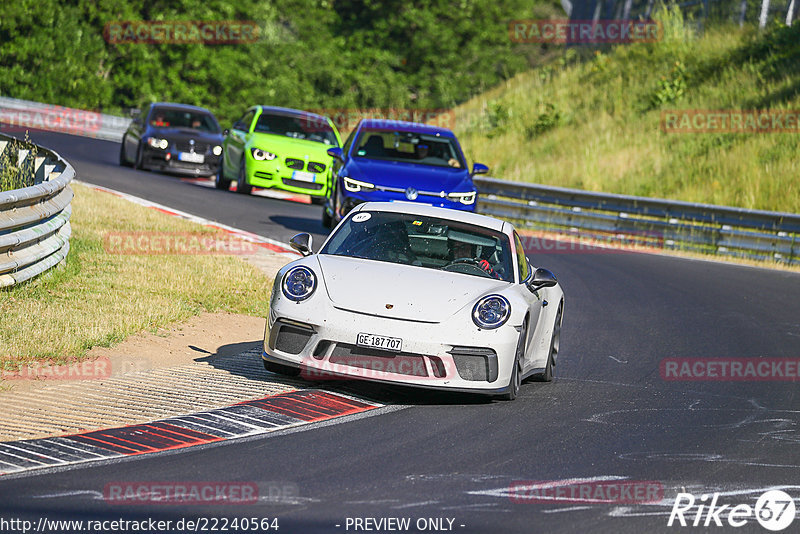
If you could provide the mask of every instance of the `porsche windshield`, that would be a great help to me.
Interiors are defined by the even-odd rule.
[[[342,224],[319,253],[416,266],[496,279],[509,282],[513,281],[512,257],[508,240],[504,234],[476,226],[438,218],[398,213],[365,211],[356,213]]]
[[[380,129],[365,129],[359,135],[353,155],[359,158],[386,160],[442,167],[466,168],[454,139],[430,134]]]
[[[254,132],[266,133],[319,142],[331,146],[337,146],[336,138],[332,128],[324,118],[314,116],[261,113],[254,128]]]

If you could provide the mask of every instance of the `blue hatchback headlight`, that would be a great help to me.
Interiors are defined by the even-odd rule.
[[[450,193],[448,196],[449,199],[455,202],[460,202],[465,205],[471,205],[475,203],[477,192],[472,190],[471,192],[457,193]]]
[[[474,322],[478,327],[486,329],[494,329],[500,327],[508,320],[511,310],[510,304],[506,298],[500,295],[489,295],[478,301],[473,309],[472,316]]]
[[[317,284],[315,274],[309,268],[302,266],[291,268],[284,276],[282,284],[282,290],[284,295],[291,300],[298,302],[309,298],[313,293]]]

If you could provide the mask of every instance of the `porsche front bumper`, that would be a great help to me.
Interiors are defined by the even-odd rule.
[[[369,315],[335,307],[327,298],[315,298],[316,302],[299,304],[280,298],[273,302],[265,331],[263,360],[301,368],[301,376],[311,380],[358,379],[429,388],[493,394],[507,392],[520,330],[509,323],[495,330],[482,330],[473,324],[468,313],[457,314],[445,322],[431,323]],[[403,340],[401,351],[395,352],[358,346],[357,339],[361,332]]]

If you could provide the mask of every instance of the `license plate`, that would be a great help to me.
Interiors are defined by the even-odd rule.
[[[204,155],[195,153],[185,152],[181,152],[177,155],[179,160],[193,163],[204,163]]]
[[[293,171],[292,175],[292,179],[307,182],[314,183],[316,178],[315,174],[310,172],[302,171]]]
[[[399,352],[402,350],[402,339],[382,336],[364,333],[359,333],[357,336],[357,345],[377,349]]]

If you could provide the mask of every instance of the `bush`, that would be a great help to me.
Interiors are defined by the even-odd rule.
[[[277,0],[271,3],[249,0],[235,2],[189,0],[176,4],[161,1],[125,0],[117,2],[25,0],[4,6],[0,35],[0,68],[5,72],[0,81],[0,94],[59,105],[117,113],[156,100],[174,101],[209,107],[227,125],[249,105],[262,104],[310,109],[331,108],[448,108],[524,70],[539,56],[537,46],[528,46],[525,54],[508,38],[507,21],[530,17],[531,1],[461,0],[457,2],[435,0],[419,5],[398,0],[372,2],[365,0]],[[161,20],[254,20],[261,30],[261,39],[251,44],[229,45],[109,44],[102,38],[105,25],[114,21]],[[533,0],[542,16],[560,14],[561,7],[553,0]]]

